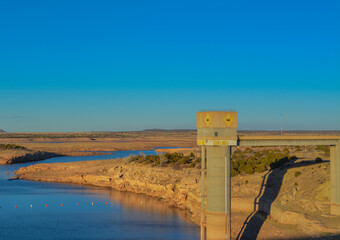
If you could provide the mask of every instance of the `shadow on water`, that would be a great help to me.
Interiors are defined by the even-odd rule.
[[[272,204],[279,194],[284,176],[289,168],[294,168],[311,165],[320,164],[315,161],[302,161],[295,163],[297,158],[292,157],[288,163],[278,168],[273,168],[267,173],[263,177],[263,178],[259,193],[254,200],[254,208],[252,213],[248,216],[244,222],[242,227],[236,239],[241,240],[252,239],[256,239],[262,227],[268,216],[271,212],[271,208]],[[305,238],[308,239],[340,239],[339,236],[333,236],[329,236],[320,238]],[[322,162],[330,162],[325,160]]]

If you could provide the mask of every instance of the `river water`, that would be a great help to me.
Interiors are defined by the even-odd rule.
[[[199,239],[199,227],[189,221],[185,212],[173,208],[169,208],[165,202],[140,194],[121,192],[111,189],[74,185],[17,180],[10,181],[6,180],[12,176],[12,172],[22,167],[38,163],[40,162],[28,163],[0,166],[0,239],[21,239],[99,239],[143,239],[147,240],[160,239]],[[157,154],[153,149],[146,151],[118,151],[108,155],[72,157],[60,157],[48,159],[42,162],[50,163],[119,158],[142,152],[146,154]]]

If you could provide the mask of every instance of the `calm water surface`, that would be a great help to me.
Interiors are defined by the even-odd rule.
[[[22,167],[38,163],[29,163],[0,166],[0,239],[106,239],[199,239],[199,227],[188,221],[184,212],[168,207],[166,203],[156,199],[138,194],[120,192],[110,189],[61,184],[28,181],[22,180],[7,181],[8,177],[12,176],[12,172]],[[53,158],[43,161],[47,163],[107,159],[123,157],[142,152],[146,154],[156,154],[154,150],[146,151],[118,151],[109,155]]]

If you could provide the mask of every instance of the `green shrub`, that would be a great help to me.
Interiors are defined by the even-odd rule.
[[[282,166],[286,163],[290,161],[290,158],[286,156],[287,157],[285,157],[278,159],[277,159],[270,164],[271,169],[273,169],[278,168]]]
[[[245,172],[245,165],[241,164],[243,165],[241,165],[238,167],[238,171],[241,173]]]
[[[245,168],[244,172],[247,174],[253,174],[254,173],[254,169],[252,165],[246,165]]]
[[[247,147],[245,150],[246,153],[253,153],[253,150],[251,148]]]
[[[255,172],[262,172],[266,171],[266,169],[265,165],[261,164],[257,165],[255,168]]]
[[[262,156],[262,152],[258,152],[260,151],[256,152],[255,153],[255,158],[258,158]]]
[[[134,161],[134,159],[138,156],[134,155],[131,155],[126,158],[125,159],[125,163],[129,164],[130,163],[133,161]]]
[[[170,166],[174,168],[175,169],[180,169],[184,167],[200,167],[201,162],[201,158],[192,157],[188,156],[184,156],[183,154],[179,153],[163,153],[165,154],[157,155],[147,155],[141,154],[137,156],[131,156],[127,158],[126,163],[150,164],[155,167],[155,166],[164,167]]]
[[[270,168],[275,168],[280,167],[289,161],[296,159],[295,155],[291,157],[285,152],[281,152],[275,149],[273,150],[264,150],[255,152],[250,148],[248,148],[243,152],[239,150],[234,151],[232,155],[231,168],[231,176],[235,176],[242,173],[248,174],[252,174],[255,172],[263,172]],[[141,154],[137,156],[132,156],[125,161],[128,163],[151,164],[151,166],[166,167],[171,167],[175,169],[186,168],[192,167],[199,168],[201,167],[201,158],[195,156],[193,152],[186,156],[180,153],[166,153],[158,155],[145,155]]]
[[[296,171],[294,174],[295,177],[297,177],[301,175],[301,172],[300,171]]]
[[[180,163],[182,164],[186,164],[191,163],[191,159],[187,156],[186,156],[182,158],[181,157]]]
[[[231,177],[233,177],[241,173],[236,169],[232,168],[231,169]]]
[[[283,166],[287,162],[297,159],[295,156],[290,157],[286,149],[282,153],[280,150],[276,149],[271,150],[267,149],[260,151],[255,152],[250,148],[246,148],[243,152],[239,150],[235,151],[232,156],[232,176],[242,173],[251,174],[255,172],[261,172],[265,171],[270,168],[277,168]]]
[[[165,167],[169,162],[167,157],[163,154],[161,155],[160,156],[160,161],[159,166],[161,167]]]
[[[19,149],[25,149],[25,147],[17,145],[11,144],[0,144],[0,149],[4,150]]]

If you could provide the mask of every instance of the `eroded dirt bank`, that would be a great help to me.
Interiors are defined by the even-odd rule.
[[[239,175],[232,178],[232,212],[241,212],[249,214],[253,212],[254,207],[264,212],[273,219],[281,224],[297,225],[307,235],[331,234],[340,233],[340,217],[329,216],[329,162],[300,161],[290,165],[270,172],[258,173],[251,175]],[[199,225],[200,213],[200,170],[195,168],[186,168],[178,170],[162,167],[154,167],[134,163],[126,164],[126,159],[115,159],[113,160],[104,160],[64,163],[39,164],[19,169],[16,173],[20,179],[66,183],[85,184],[113,188],[119,190],[140,193],[161,198],[166,201],[172,206],[188,210],[192,215],[192,220]],[[250,218],[258,218],[258,215]]]

